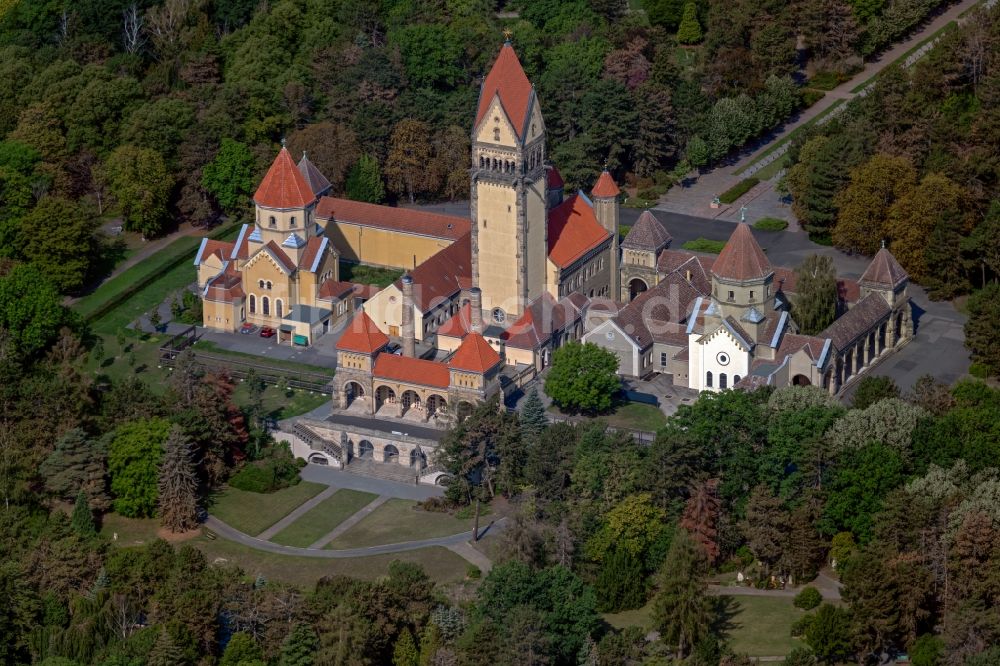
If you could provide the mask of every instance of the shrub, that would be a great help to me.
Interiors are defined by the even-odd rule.
[[[726,242],[701,238],[686,242],[682,245],[683,249],[695,252],[713,253],[717,254],[721,252]]]
[[[984,364],[980,363],[972,363],[969,368],[969,374],[975,377],[982,379],[986,379],[989,375],[989,370]]]
[[[780,231],[786,229],[788,226],[788,221],[772,217],[764,217],[755,222],[753,226],[756,230],[773,231]]]
[[[746,193],[760,182],[758,178],[750,177],[741,181],[731,188],[719,195],[720,202],[726,204],[730,204],[734,202]]]
[[[803,89],[800,94],[802,106],[808,108],[817,102],[825,96],[825,93],[819,90],[807,89]]]
[[[479,567],[470,564],[467,568],[466,573],[467,578],[471,580],[477,580],[481,578],[482,573]]]
[[[644,189],[638,192],[638,197],[642,199],[650,200],[654,200],[659,199],[660,195],[656,188],[647,188],[649,189]]]
[[[834,71],[819,71],[808,82],[808,86],[820,90],[827,91],[831,90],[839,85],[847,79],[842,73]]]
[[[297,484],[300,480],[298,472],[300,466],[286,445],[273,445],[264,450],[261,459],[246,465],[228,480],[230,486],[244,491],[262,493],[270,493]]]
[[[795,606],[804,610],[811,610],[822,604],[822,595],[815,587],[807,586],[798,593],[794,599]]]
[[[808,630],[814,618],[814,614],[807,614],[794,621],[790,628],[791,636],[796,637],[803,637]]]

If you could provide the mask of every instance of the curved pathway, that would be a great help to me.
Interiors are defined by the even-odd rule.
[[[295,547],[278,544],[253,537],[239,531],[213,516],[207,516],[204,526],[226,539],[256,550],[283,555],[329,559],[351,558],[411,551],[433,546],[448,547],[471,541],[473,532],[468,531],[453,535],[413,541],[349,549],[333,550]],[[481,537],[503,528],[506,519],[502,518],[481,530]]]

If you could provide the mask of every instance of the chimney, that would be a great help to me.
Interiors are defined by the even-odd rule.
[[[481,289],[478,287],[472,287],[469,292],[470,294],[470,304],[471,318],[470,327],[472,332],[482,334],[483,330],[482,307],[482,300]]]
[[[415,334],[413,300],[413,282],[412,278],[409,274],[405,274],[402,278],[402,311],[401,324],[402,346],[403,355],[409,357],[415,357]]]

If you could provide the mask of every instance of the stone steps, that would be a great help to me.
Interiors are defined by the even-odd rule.
[[[403,483],[414,484],[417,479],[418,469],[393,463],[381,463],[370,459],[358,458],[352,458],[348,465],[342,469],[348,472],[362,476]]]

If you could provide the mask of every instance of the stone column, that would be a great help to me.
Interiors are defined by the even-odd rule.
[[[860,341],[856,344],[855,351],[855,372],[856,374],[861,372],[865,366],[862,343]]]
[[[415,356],[415,330],[413,302],[413,282],[412,278],[409,274],[405,274],[402,278],[402,308],[401,325],[402,347],[403,355],[411,358]]]
[[[863,363],[864,367],[868,367],[871,363],[871,333],[867,333],[865,337],[864,342],[863,359]]]
[[[913,336],[913,325],[910,307],[908,302],[904,302],[903,308],[903,338],[908,339]]]

